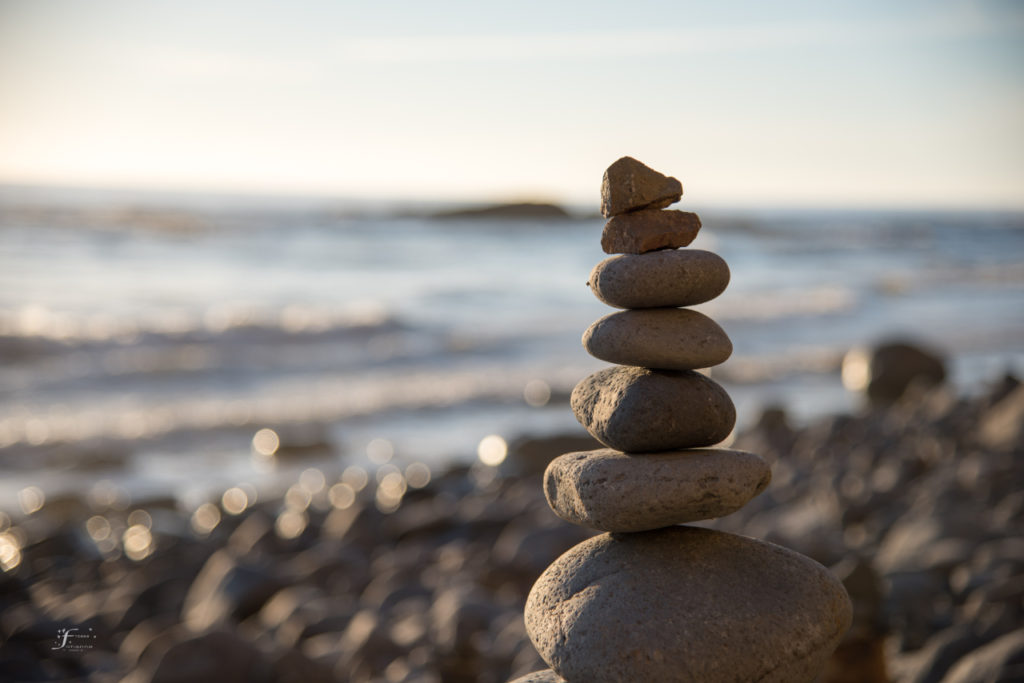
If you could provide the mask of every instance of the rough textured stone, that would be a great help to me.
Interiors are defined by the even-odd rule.
[[[581,381],[573,390],[570,401],[576,419],[601,443],[621,451],[638,453],[708,446],[721,442],[728,436],[735,422],[735,409],[726,391],[712,380],[694,371],[656,370],[635,367],[617,366],[600,370]]]
[[[606,223],[602,234],[601,245],[604,252],[610,254],[640,254],[662,249],[673,249],[689,245],[696,237],[701,227],[700,218],[694,213],[672,210],[643,210],[614,217]]]
[[[535,647],[551,668],[567,680],[594,683],[629,681],[658,681],[796,683],[813,681],[850,623],[851,605],[843,587],[823,566],[790,550],[750,538],[695,527],[672,527],[633,534],[604,534],[588,540],[569,550],[543,573],[530,592],[525,611],[526,629]]]
[[[548,669],[534,672],[515,679],[512,683],[566,683],[565,680],[552,670]]]
[[[770,467],[758,456],[747,452],[723,449],[699,449],[648,454],[629,455],[610,449],[563,454],[550,463],[544,477],[545,494],[550,507],[566,521],[609,532],[636,532],[728,515],[742,507],[765,488],[771,479]]]
[[[659,250],[644,254],[623,254],[608,258],[596,265],[590,275],[588,284],[598,299],[611,306],[626,309],[691,306],[714,299],[726,289],[730,279],[730,271],[725,261],[715,253],[694,249]]]
[[[694,310],[671,308],[620,311],[606,316],[593,323],[585,332],[582,339],[584,348],[593,356],[611,363],[651,368],[684,370],[710,367],[723,363],[732,353],[732,343],[722,328],[710,318]]]
[[[612,164],[604,173],[601,190],[601,208],[603,216],[608,217],[643,208],[663,208],[680,200],[683,191],[681,183],[675,178],[665,176],[630,157],[622,157]]]

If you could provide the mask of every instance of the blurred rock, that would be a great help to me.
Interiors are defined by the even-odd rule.
[[[571,217],[565,209],[555,204],[545,203],[520,202],[499,204],[481,207],[470,207],[432,213],[429,218],[446,220],[459,219],[487,219],[510,220],[552,220],[567,219]]]
[[[495,605],[478,592],[469,587],[452,587],[442,591],[436,596],[430,609],[430,620],[434,647],[447,654],[458,653],[460,649],[472,646],[474,635],[487,629],[499,612]]]
[[[1014,683],[1024,680],[1024,629],[1019,629],[1002,637],[962,658],[952,669],[948,675],[942,679],[942,683]]]
[[[495,543],[493,550],[493,560],[501,566],[519,574],[531,582],[552,562],[574,545],[591,536],[593,532],[574,525],[562,524],[539,527],[530,522],[514,522],[509,524]]]
[[[182,611],[183,620],[190,629],[197,632],[205,630],[216,624],[228,621],[240,621],[256,613],[273,594],[285,586],[286,582],[274,574],[273,570],[265,566],[241,563],[225,551],[219,551],[210,557],[190,587],[183,604]]]
[[[985,640],[980,637],[970,625],[960,625],[946,629],[930,639],[917,655],[916,671],[907,679],[907,683],[941,683],[947,672],[961,657],[985,644]]]
[[[936,353],[909,342],[892,341],[878,344],[868,352],[861,350],[851,351],[843,361],[844,382],[863,389],[871,402],[876,405],[892,403],[901,397],[912,384],[925,387],[939,384],[946,378],[945,361]]]
[[[564,434],[547,437],[521,437],[512,441],[509,445],[509,453],[500,470],[504,476],[542,474],[552,459],[569,452],[592,450],[603,447],[602,444],[582,430],[577,434]]]
[[[244,639],[230,632],[214,631],[181,642],[168,649],[155,668],[150,683],[274,683],[272,669],[260,650]]]
[[[1003,397],[987,412],[982,421],[980,431],[980,441],[987,447],[998,450],[1008,450],[1014,448],[1020,448],[1024,442],[1024,385],[1019,385],[1007,395]]]
[[[313,424],[285,425],[276,427],[275,432],[279,439],[279,443],[272,456],[281,460],[294,460],[299,461],[311,459],[329,458],[338,454],[342,450],[332,440],[325,426]]]
[[[165,578],[159,578],[140,591],[136,587],[133,591],[136,595],[119,620],[116,628],[120,631],[128,631],[146,619],[167,615],[177,615],[190,585],[190,580],[183,577],[169,576]]]
[[[889,679],[885,659],[885,638],[888,632],[884,611],[885,593],[881,578],[868,561],[850,556],[831,569],[833,574],[841,580],[850,598],[853,609],[852,624],[834,652],[820,678],[821,683],[888,683]]]
[[[173,645],[182,640],[182,630],[174,619],[166,616],[144,619],[133,627],[124,637],[118,650],[118,656],[124,665],[130,668],[135,668],[151,671]]]
[[[368,609],[358,612],[351,620],[338,643],[338,648],[350,663],[349,666],[353,673],[363,669],[370,672],[375,671],[382,672],[389,664],[404,652],[391,638],[386,624],[382,622],[381,616],[373,610]],[[344,676],[350,672],[336,669],[335,673]]]
[[[335,683],[339,680],[334,676],[331,667],[311,659],[300,652],[288,648],[276,655],[270,663],[271,673],[271,680],[275,683]]]

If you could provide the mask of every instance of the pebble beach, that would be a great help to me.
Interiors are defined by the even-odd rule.
[[[231,492],[189,511],[168,500],[141,501],[127,509],[73,498],[49,502],[30,516],[3,519],[0,669],[16,681],[505,681],[545,667],[525,634],[522,613],[529,587],[549,562],[594,533],[559,520],[544,501],[540,468],[566,450],[597,448],[584,434],[514,443],[501,465],[454,466],[404,494],[399,507],[381,509],[376,491],[384,482],[327,481],[307,473],[281,497],[249,499]],[[765,410],[755,425],[739,434],[733,447],[759,453],[772,465],[773,481],[766,491],[730,516],[703,525],[770,541],[811,556],[843,580],[854,606],[854,625],[835,653],[823,681],[959,682],[1015,678],[971,678],[966,671],[1019,671],[1024,613],[1024,498],[1021,494],[1024,409],[1024,385],[1007,376],[969,399],[941,387],[909,395],[894,405],[820,419],[794,429],[781,409]]]

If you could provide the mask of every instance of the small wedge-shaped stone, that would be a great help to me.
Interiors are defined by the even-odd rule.
[[[674,249],[687,246],[694,240],[701,227],[701,223],[698,214],[674,210],[643,210],[614,217],[606,223],[602,236],[601,245],[604,252],[610,254],[641,254],[662,249]]]
[[[667,207],[681,198],[683,190],[680,181],[657,172],[629,156],[621,158],[608,167],[603,176],[601,191],[601,209],[604,216],[609,217],[644,208],[654,209]]]
[[[531,589],[525,609],[526,630],[537,651],[549,666],[566,680],[593,683],[620,683],[624,681],[708,683],[808,683],[815,680],[851,621],[851,604],[841,583],[819,564],[793,551],[758,540],[702,528],[680,526],[630,534],[602,534],[576,545],[547,568]]]
[[[612,449],[563,454],[549,463],[544,476],[545,495],[550,506],[559,517],[572,523],[608,532],[634,532],[720,517],[735,512],[764,490],[771,478],[771,470],[764,460],[752,453],[725,449],[696,449],[647,454],[625,454]]]
[[[582,340],[584,348],[593,356],[611,363],[649,368],[686,370],[711,367],[723,363],[732,354],[732,344],[728,336],[714,320],[694,310],[674,308],[619,311],[605,316],[594,323],[585,331]]]
[[[606,446],[625,452],[640,453],[710,446],[720,442],[728,436],[735,422],[736,415],[733,403],[723,388],[710,379],[694,371],[658,370],[636,367],[616,366],[601,370],[583,379],[573,390],[570,401],[575,416],[588,432]]]
[[[626,309],[693,306],[714,299],[726,289],[730,279],[730,271],[725,261],[715,253],[694,249],[672,249],[640,254],[625,254],[610,257],[596,265],[590,275],[588,284],[598,299],[611,306]]]

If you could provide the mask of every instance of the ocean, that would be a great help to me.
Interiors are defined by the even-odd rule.
[[[590,322],[610,312],[585,286],[591,268],[605,257],[598,246],[603,220],[584,209],[577,218],[523,220],[430,218],[425,207],[359,206],[321,200],[72,192],[2,188],[0,200],[0,506],[10,509],[29,486],[52,497],[62,492],[177,497],[188,505],[236,483],[260,490],[311,468],[333,477],[345,468],[439,468],[451,462],[473,462],[483,438],[555,435],[580,430],[565,399],[577,381],[605,364],[585,354],[579,339]],[[944,353],[955,389],[969,394],[1005,372],[1024,372],[1024,214],[808,210],[739,211],[700,209],[704,227],[692,247],[715,251],[729,263],[733,280],[723,296],[698,308],[718,321],[735,343],[733,358],[711,372],[736,401],[740,426],[754,422],[765,405],[784,405],[794,423],[857,408],[861,398],[842,387],[840,361],[849,349],[891,338],[910,339]],[[278,456],[261,457],[269,433]]]

